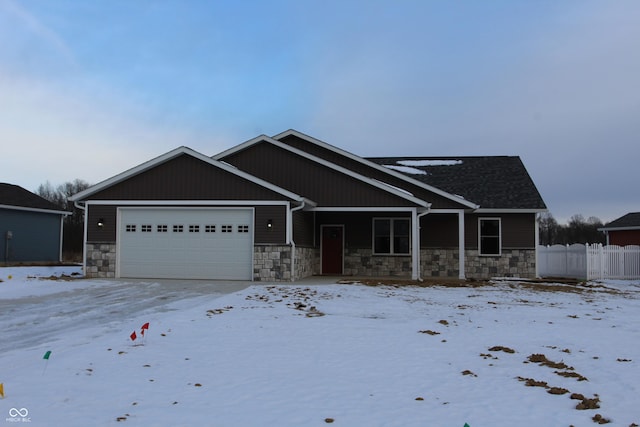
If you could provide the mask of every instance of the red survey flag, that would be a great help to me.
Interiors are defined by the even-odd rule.
[[[134,341],[136,340],[137,336],[135,330],[130,336],[131,340]]]
[[[143,324],[141,328],[142,330],[149,329],[149,322],[148,322],[144,324]]]

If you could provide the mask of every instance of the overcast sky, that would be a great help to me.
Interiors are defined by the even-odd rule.
[[[79,178],[94,184],[184,144],[209,156],[264,133],[270,135],[292,128],[361,156],[520,155],[554,217],[563,223],[575,214],[597,217],[606,222],[640,208],[639,162],[640,144],[640,2],[635,0],[530,1],[324,0],[216,1],[174,0],[148,1],[0,0],[0,182],[14,183],[34,192],[44,181],[56,185]]]

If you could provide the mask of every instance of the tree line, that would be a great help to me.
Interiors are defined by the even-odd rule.
[[[68,197],[73,195],[88,188],[91,185],[84,180],[78,179],[54,187],[49,181],[40,185],[36,191],[37,194],[57,206],[59,209],[71,212],[72,213],[64,218],[63,241],[63,259],[70,261],[80,261],[82,257],[83,247],[84,219],[84,211],[75,207],[73,204],[68,201]]]
[[[542,245],[550,245],[559,244],[563,245],[576,243],[589,244],[599,243],[606,244],[606,238],[603,232],[597,230],[604,225],[599,218],[592,216],[586,219],[583,215],[577,214],[572,216],[566,225],[560,224],[554,218],[551,213],[544,213],[539,216],[538,222],[539,224],[539,243]]]

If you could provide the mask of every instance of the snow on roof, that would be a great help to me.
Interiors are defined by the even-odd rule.
[[[384,167],[404,173],[408,174],[419,175],[427,175],[426,171],[407,166],[397,165],[389,165],[385,164]]]
[[[463,162],[462,160],[450,159],[423,159],[419,160],[401,160],[396,163],[406,166],[449,166],[462,164]]]

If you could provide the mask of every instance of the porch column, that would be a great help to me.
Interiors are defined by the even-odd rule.
[[[458,213],[459,238],[459,279],[465,279],[465,232],[464,215],[464,211],[460,210]]]
[[[417,210],[415,207],[412,211],[412,218],[411,222],[412,226],[412,280],[419,280],[420,276],[420,230],[418,218],[417,214]]]

